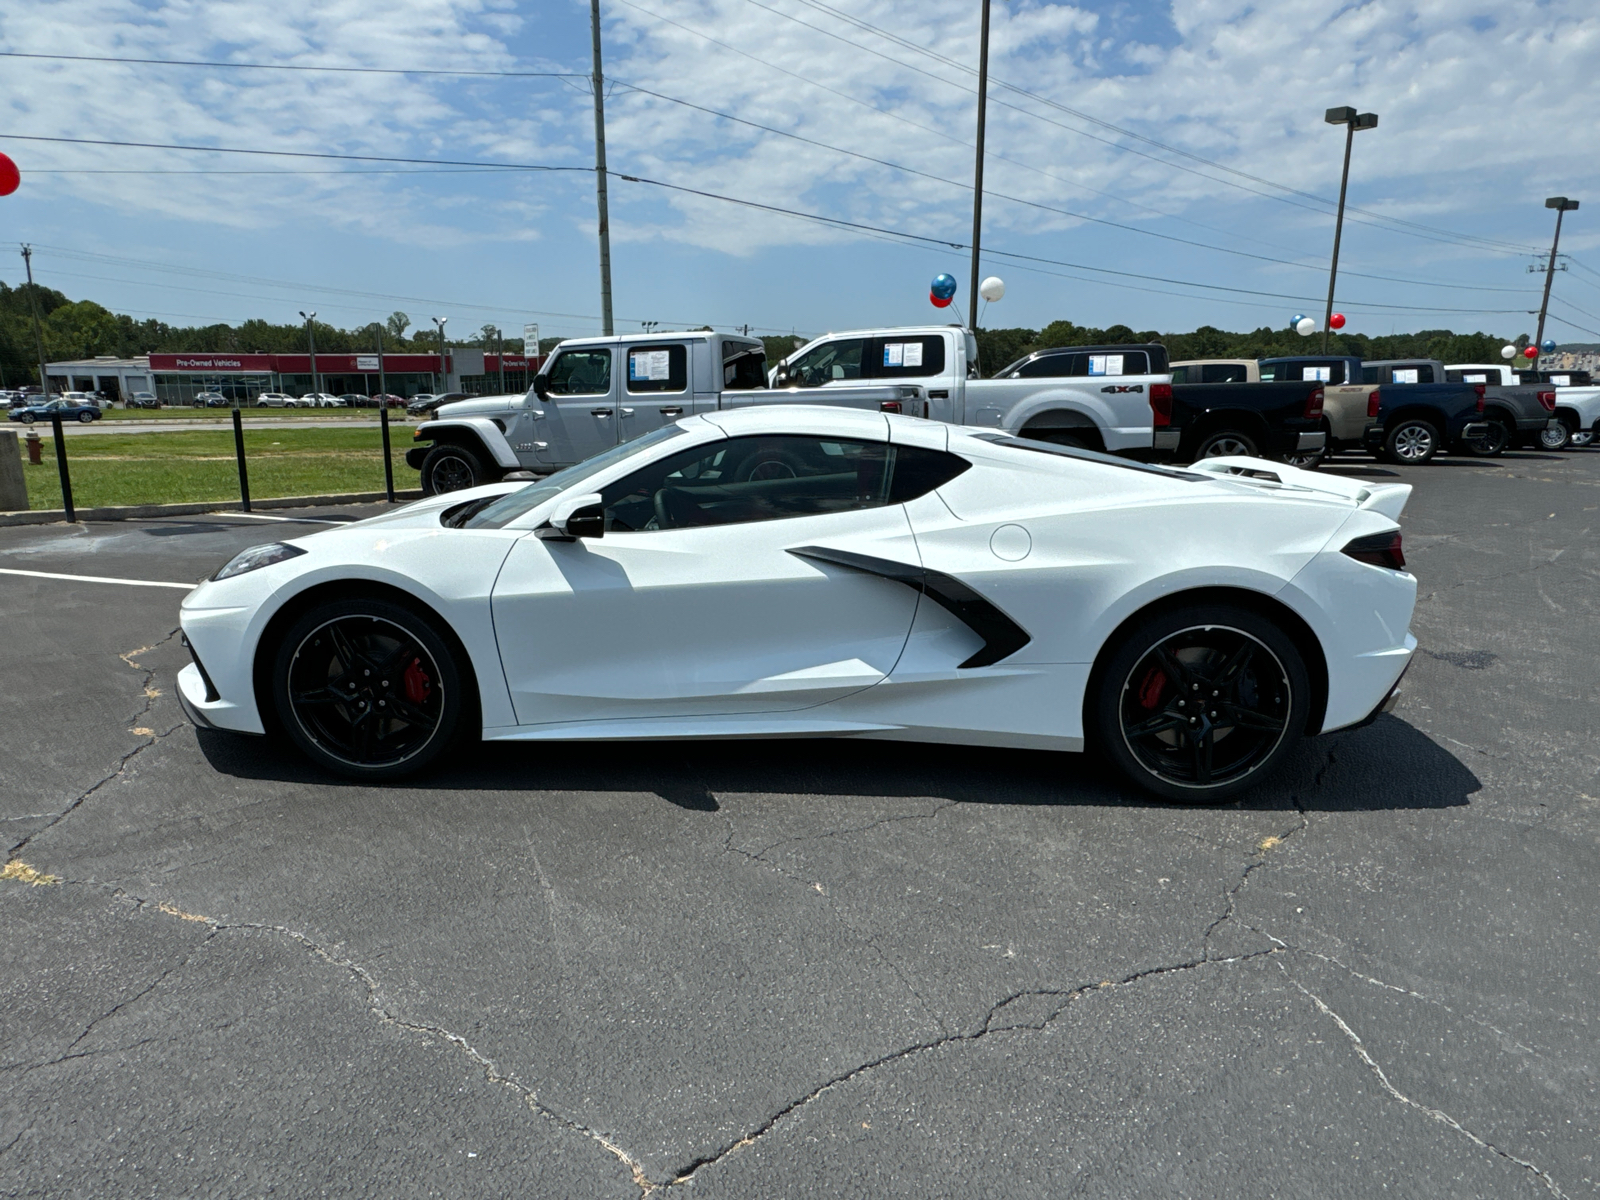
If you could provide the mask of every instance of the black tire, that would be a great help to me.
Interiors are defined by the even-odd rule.
[[[326,769],[353,778],[371,780],[396,779],[422,770],[458,738],[466,710],[465,675],[450,647],[432,621],[402,605],[375,598],[351,598],[318,605],[293,622],[273,652],[272,695],[279,724],[305,756]]]
[[[423,494],[429,496],[443,494],[477,486],[486,481],[486,474],[481,461],[472,451],[455,444],[435,445],[425,457],[421,469],[421,482]]]
[[[1249,436],[1236,430],[1223,429],[1215,431],[1202,440],[1196,450],[1194,457],[1195,462],[1210,457],[1236,456],[1259,457],[1259,451],[1253,439]]]
[[[86,411],[78,414],[77,419],[80,423],[90,423],[95,419],[95,415]]]
[[[1249,609],[1224,605],[1197,605],[1152,616],[1126,631],[1107,651],[1096,673],[1089,724],[1099,749],[1136,785],[1167,800],[1209,804],[1230,797],[1266,779],[1301,738],[1308,722],[1312,699],[1309,675],[1293,641],[1269,619]],[[1205,706],[1190,715],[1196,701]]]
[[[21,418],[22,422],[29,425],[33,424],[35,420],[34,414],[30,413],[24,413]]]
[[[1421,418],[1407,418],[1397,422],[1387,431],[1383,444],[1383,457],[1390,462],[1406,465],[1422,465],[1431,460],[1438,451],[1441,441],[1438,429],[1430,422]]]
[[[1595,443],[1595,434],[1593,430],[1578,430],[1571,433],[1571,445],[1576,448],[1587,447]]]
[[[1549,451],[1559,451],[1567,448],[1573,441],[1574,431],[1563,421],[1554,421],[1549,423],[1538,433],[1537,442],[1539,448]]]
[[[1514,439],[1514,431],[1498,420],[1491,419],[1487,422],[1489,431],[1482,437],[1473,439],[1463,439],[1462,445],[1469,454],[1479,457],[1497,457],[1510,447]]]
[[[1289,452],[1283,456],[1285,464],[1305,470],[1314,470],[1318,468],[1327,456],[1326,448],[1317,450],[1303,452],[1297,451]]]

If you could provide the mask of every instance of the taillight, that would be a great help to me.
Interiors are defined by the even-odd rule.
[[[900,401],[883,401],[880,405],[880,411],[892,413],[902,413],[902,405]]]
[[[1476,411],[1482,413],[1485,409],[1486,386],[1482,384],[1474,385],[1477,398],[1476,403]]]
[[[1171,385],[1166,383],[1156,383],[1149,386],[1149,402],[1153,416],[1153,424],[1157,427],[1167,427],[1171,425],[1172,413],[1173,390]]]
[[[1319,419],[1323,414],[1325,395],[1324,389],[1318,388],[1312,391],[1307,398],[1303,414],[1304,418],[1310,420]]]
[[[1391,532],[1357,538],[1344,546],[1341,553],[1365,563],[1394,570],[1403,570],[1406,566],[1402,546],[1402,537],[1399,529]]]
[[[1380,401],[1380,391],[1374,390],[1368,395],[1367,415],[1369,419],[1375,419],[1379,415]]]
[[[1553,412],[1555,408],[1556,398],[1556,393],[1553,391],[1542,391],[1538,393],[1538,399],[1543,408],[1549,411]]]

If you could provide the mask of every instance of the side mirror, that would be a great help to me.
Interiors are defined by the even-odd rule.
[[[533,381],[533,390],[536,396],[542,400],[548,399],[550,392],[548,375],[541,373],[535,375]]]
[[[604,533],[604,511],[600,493],[589,493],[561,501],[552,513],[548,525],[536,529],[536,536],[544,540],[571,541],[580,538],[602,538]]]

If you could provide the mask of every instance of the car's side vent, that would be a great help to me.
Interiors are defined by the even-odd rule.
[[[209,703],[214,703],[220,699],[220,695],[200,659],[185,634],[180,635],[181,643],[189,652],[205,687],[205,700]]]

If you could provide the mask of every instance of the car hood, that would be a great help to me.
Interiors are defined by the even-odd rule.
[[[446,403],[436,409],[434,415],[437,420],[479,416],[489,416],[503,413],[519,405],[523,398],[522,393],[505,395],[489,396]]]

